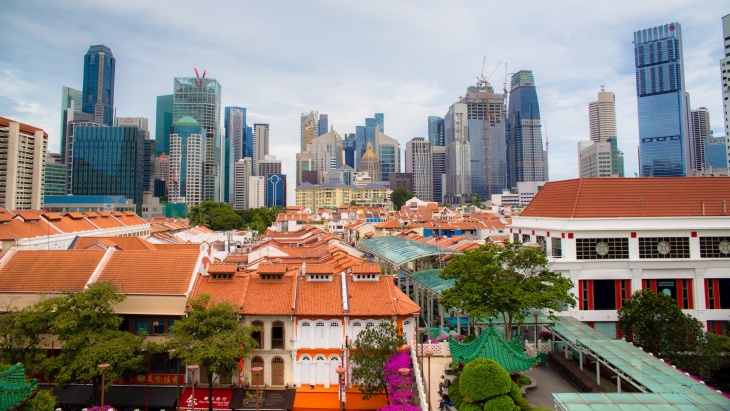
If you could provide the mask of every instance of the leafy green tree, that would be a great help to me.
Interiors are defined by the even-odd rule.
[[[673,298],[662,293],[656,293],[649,289],[643,289],[635,292],[630,299],[626,301],[618,311],[619,326],[622,331],[633,344],[666,360],[680,368],[697,375],[706,375],[720,368],[722,340],[706,334],[702,323],[691,315],[684,313]]]
[[[391,356],[398,352],[398,348],[406,344],[406,339],[392,322],[384,321],[375,326],[368,326],[358,334],[353,346],[354,350],[351,359],[354,365],[352,375],[354,380],[360,384],[359,389],[365,400],[384,392],[388,401],[389,397],[388,388],[384,373],[384,368],[387,361]]]
[[[47,358],[46,352],[41,345],[41,339],[52,319],[54,314],[48,302],[43,299],[37,303],[19,310],[10,304],[5,307],[0,315],[0,363],[14,364],[23,363],[27,371],[33,374],[44,370],[43,361]]]
[[[477,319],[502,316],[505,326],[505,339],[510,340],[513,325],[522,323],[529,314],[531,309],[547,310],[551,313],[562,310],[563,303],[574,307],[576,303],[575,297],[570,291],[574,284],[571,280],[547,268],[548,261],[544,253],[539,249],[523,247],[520,243],[508,243],[503,246],[488,243],[477,249],[468,250],[463,254],[453,256],[439,275],[442,279],[455,279],[453,287],[445,290],[440,301],[444,306],[457,309]]]
[[[396,210],[400,210],[401,207],[405,204],[407,200],[411,199],[413,197],[413,193],[403,188],[396,188],[391,194],[391,200],[393,203]]]
[[[49,358],[45,364],[49,377],[57,382],[60,387],[67,387],[70,383],[93,381],[95,398],[100,398],[101,373],[97,366],[103,363],[111,364],[106,371],[105,386],[110,387],[112,382],[126,376],[130,376],[143,370],[145,358],[142,351],[145,334],[137,335],[119,329],[124,320],[114,312],[114,305],[123,301],[125,296],[117,293],[113,285],[106,282],[92,283],[85,290],[64,292],[62,296],[50,298],[42,302],[43,309],[50,309],[52,313],[49,333],[57,336],[63,347],[57,356]]]
[[[252,333],[256,328],[244,326],[238,321],[238,309],[230,302],[211,303],[209,295],[203,294],[189,302],[188,316],[176,321],[171,331],[166,347],[172,357],[179,358],[183,363],[199,365],[207,374],[209,385],[209,396],[213,396],[213,373],[220,375],[231,375],[235,369],[239,360],[248,357],[257,348],[258,344],[252,337]],[[211,400],[208,411],[212,411],[213,404]]]

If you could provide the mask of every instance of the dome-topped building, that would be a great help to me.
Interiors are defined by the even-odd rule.
[[[362,157],[360,164],[360,171],[363,172],[367,171],[371,177],[371,181],[375,182],[381,180],[380,163],[378,159],[377,155],[374,151],[371,143],[367,143],[367,148],[365,152]]]

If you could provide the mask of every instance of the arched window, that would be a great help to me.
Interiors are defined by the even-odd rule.
[[[264,362],[262,358],[258,356],[256,356],[251,359],[252,379],[252,385],[264,385],[264,373],[265,371],[264,366]],[[257,367],[261,367],[263,369],[257,373],[252,370]]]
[[[272,359],[271,370],[271,385],[284,385],[284,360],[280,357],[277,356]]]
[[[284,323],[281,321],[274,321],[272,325],[271,342],[271,349],[285,349],[284,338]]]
[[[252,326],[257,328],[257,330],[253,331],[252,334],[252,338],[257,341],[259,349],[263,349],[264,348],[262,344],[263,344],[263,335],[264,325],[262,321],[256,320],[251,323]]]

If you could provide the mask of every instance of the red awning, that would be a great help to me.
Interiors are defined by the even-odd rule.
[[[231,410],[230,405],[233,393],[233,389],[213,389],[213,394],[211,398],[209,395],[209,391],[207,387],[196,387],[195,392],[195,404],[193,409],[192,398],[192,391],[189,387],[185,389],[181,398],[180,404],[180,408],[186,411],[208,411],[210,402],[213,402],[213,410]]]

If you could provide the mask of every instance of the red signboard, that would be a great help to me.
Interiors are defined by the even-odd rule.
[[[180,384],[184,383],[182,375],[179,376],[175,374],[140,374],[130,379],[130,384],[141,384],[164,385],[174,385],[178,384],[178,377],[180,380]]]
[[[233,392],[231,389],[214,389],[212,397],[209,394],[207,387],[200,387],[195,390],[195,400],[193,405],[192,391],[190,388],[186,388],[180,400],[180,407],[186,411],[190,411],[199,410],[203,411],[208,410],[210,402],[212,402],[214,410],[225,410],[230,411],[230,404]]]

